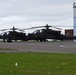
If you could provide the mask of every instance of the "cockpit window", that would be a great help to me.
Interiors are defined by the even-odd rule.
[[[40,30],[36,30],[35,32],[34,30],[34,34],[40,33]]]

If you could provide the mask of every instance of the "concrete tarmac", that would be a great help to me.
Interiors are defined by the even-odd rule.
[[[10,48],[10,50],[0,50],[0,52],[50,52],[63,53],[74,53],[75,55],[76,51],[76,42],[70,41],[66,41],[64,42],[14,42],[10,43],[4,42],[0,42],[0,48]],[[12,49],[14,50],[11,50]]]

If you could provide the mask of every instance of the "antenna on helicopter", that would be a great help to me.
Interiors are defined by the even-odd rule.
[[[12,31],[13,29],[13,32],[17,29],[13,26]]]
[[[48,30],[50,26],[47,24],[46,24],[45,28]]]

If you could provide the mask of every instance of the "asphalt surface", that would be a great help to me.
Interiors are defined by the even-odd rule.
[[[63,42],[14,42],[10,43],[4,42],[0,42],[0,48],[10,48],[10,50],[0,50],[0,52],[51,52],[64,53],[75,53],[76,55],[76,42],[70,41],[67,41]],[[12,49],[14,50],[11,50]]]

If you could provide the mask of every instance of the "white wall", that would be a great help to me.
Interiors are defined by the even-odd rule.
[[[74,8],[73,9],[73,16],[76,17],[76,7]]]

